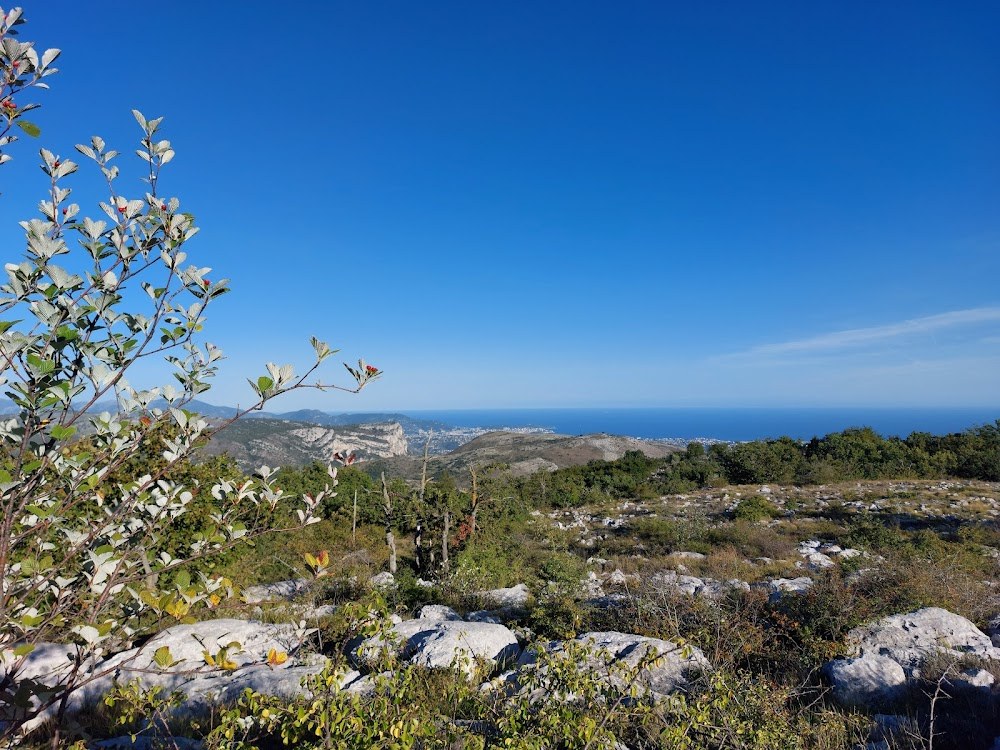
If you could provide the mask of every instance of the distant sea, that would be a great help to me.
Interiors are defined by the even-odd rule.
[[[991,424],[1000,417],[1000,407],[990,408],[590,408],[467,410],[415,410],[404,412],[414,418],[436,420],[453,426],[490,428],[517,427],[545,428],[560,434],[576,435],[600,432],[642,438],[706,438],[730,441],[744,441],[785,436],[806,440],[849,428],[867,426],[884,436],[906,436],[913,432],[945,434],[984,424]]]

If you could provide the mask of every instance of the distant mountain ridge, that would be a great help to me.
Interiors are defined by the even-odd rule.
[[[405,431],[416,433],[421,430],[436,430],[447,429],[451,426],[435,420],[417,419],[401,413],[384,413],[378,412],[356,413],[332,413],[314,409],[302,409],[288,412],[251,411],[244,416],[248,419],[274,419],[334,426],[395,422],[403,426]],[[238,413],[235,407],[219,406],[195,399],[187,404],[185,408],[189,411],[197,413],[207,418],[230,419]],[[117,403],[112,400],[104,400],[93,405],[88,411],[96,413],[117,411]],[[0,414],[15,414],[20,410],[8,399],[0,399]],[[152,402],[151,407],[162,409],[167,408],[167,402],[161,398]]]

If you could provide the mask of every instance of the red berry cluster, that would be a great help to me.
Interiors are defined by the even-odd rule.
[[[4,101],[2,105],[4,109],[13,110],[17,108],[15,104],[12,100]]]
[[[378,368],[370,365],[366,365],[365,369],[367,374],[371,376],[377,373],[378,373]]]

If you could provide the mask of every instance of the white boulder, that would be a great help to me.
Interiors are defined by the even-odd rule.
[[[835,699],[844,706],[853,707],[872,708],[891,705],[901,697],[907,680],[906,673],[897,662],[889,658],[872,654],[868,654],[860,657],[835,660],[824,665],[824,673],[830,681]]]
[[[400,657],[412,663],[430,668],[445,668],[458,665],[471,672],[475,661],[484,660],[490,664],[490,671],[516,659],[521,651],[517,638],[506,626],[491,623],[416,619],[395,624],[387,638],[370,638],[348,644],[348,655],[352,662],[362,668],[371,668],[390,648]],[[468,658],[468,663],[461,663]]]
[[[700,649],[669,641],[613,631],[581,633],[573,642],[592,649],[592,653],[581,666],[620,690],[629,687],[624,682],[628,668],[636,668],[642,660],[651,655],[658,657],[654,663],[639,672],[636,682],[643,691],[648,691],[651,697],[661,697],[687,686],[693,675],[711,669],[709,662]],[[525,650],[518,663],[519,669],[531,668],[537,662],[538,656],[533,650]],[[556,655],[567,652],[566,642],[554,642],[547,645],[545,650]],[[622,670],[616,669],[616,665],[622,666]]]
[[[940,652],[956,656],[969,654],[1000,661],[1000,649],[994,646],[991,639],[971,622],[965,618],[941,608],[930,607],[903,614],[888,616],[872,624],[852,629],[847,636],[847,643],[861,654],[875,654],[890,658],[902,666],[912,678],[917,675],[920,665],[925,659]]]
[[[477,595],[486,605],[498,608],[511,607],[523,607],[527,604],[530,594],[528,587],[522,583],[512,587],[495,589],[486,591],[478,592]]]
[[[430,621],[460,621],[463,619],[460,614],[450,607],[443,605],[436,605],[432,604],[423,606],[418,615],[418,619]]]
[[[299,594],[307,590],[313,582],[308,579],[292,579],[248,587],[243,590],[241,599],[250,604],[255,604],[270,601],[291,601]]]
[[[392,573],[385,571],[371,577],[369,583],[373,589],[395,589],[397,586],[395,579]]]
[[[943,656],[956,662],[968,653],[988,660],[1000,661],[1000,648],[995,647],[990,638],[965,618],[940,608],[924,608],[913,612],[885,617],[874,623],[850,630],[845,640],[858,656],[829,662],[822,669],[832,684],[834,697],[844,705],[867,707],[890,704],[901,696],[907,682],[920,677],[920,670],[928,658]],[[992,675],[985,670],[967,670],[952,680],[950,684],[961,689],[990,691]]]

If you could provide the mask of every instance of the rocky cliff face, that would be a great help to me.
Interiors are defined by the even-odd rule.
[[[262,465],[277,466],[301,466],[315,461],[328,462],[335,452],[354,453],[361,459],[386,458],[405,455],[409,448],[401,424],[394,423],[336,426],[326,426],[292,421],[258,418],[240,420],[213,437],[204,450],[209,455],[229,453],[244,470],[253,470]]]
[[[332,428],[317,428],[312,426],[293,431],[293,435],[300,436],[302,441],[328,452],[356,453],[363,457],[389,457],[406,455],[408,451],[408,443],[401,425],[397,423],[382,423]],[[317,434],[317,429],[323,434]]]
[[[677,447],[640,439],[602,434],[570,436],[547,433],[530,434],[509,432],[492,432],[480,436],[444,455],[431,456],[428,470],[433,476],[445,468],[462,483],[470,466],[481,466],[496,462],[507,463],[513,475],[527,475],[539,470],[553,471],[559,468],[583,464],[593,460],[616,460],[632,449],[657,459],[681,449]],[[410,479],[419,478],[422,459],[416,456],[401,457],[378,461],[386,467],[388,473]]]

